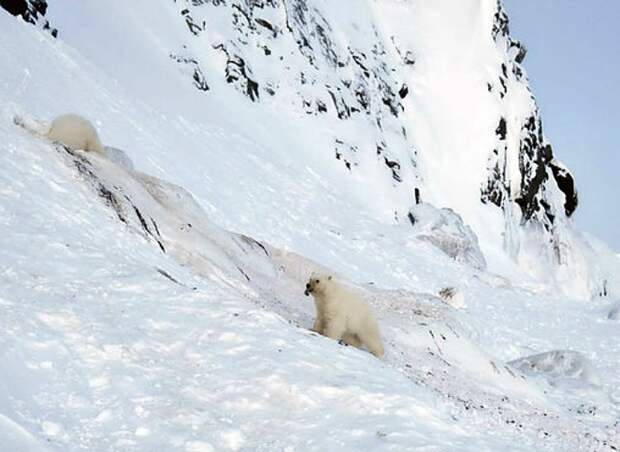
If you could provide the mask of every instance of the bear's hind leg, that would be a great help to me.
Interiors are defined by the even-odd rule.
[[[367,331],[362,335],[360,337],[361,342],[365,345],[372,354],[378,358],[383,357],[384,353],[384,348],[381,340],[379,335],[378,328],[374,327],[369,331]]]
[[[359,338],[356,334],[346,333],[345,333],[342,338],[343,341],[349,345],[354,346],[352,347],[360,348],[362,344],[361,340]]]

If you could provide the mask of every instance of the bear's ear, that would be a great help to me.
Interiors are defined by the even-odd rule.
[[[332,280],[332,276],[330,276],[332,275],[328,276],[328,280]]]

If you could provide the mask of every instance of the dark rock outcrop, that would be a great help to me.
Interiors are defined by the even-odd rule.
[[[202,91],[207,91],[210,89],[205,76],[197,60],[193,58],[185,56],[173,54],[170,54],[170,58],[171,58],[182,66],[191,73],[192,78],[194,82],[194,86],[198,89]]]
[[[567,169],[557,161],[552,160],[549,165],[552,171],[553,176],[560,190],[564,193],[565,197],[564,207],[566,216],[569,217],[574,213],[578,205],[578,196],[573,177]]]
[[[47,12],[48,5],[46,0],[0,0],[0,7],[1,7],[14,16],[19,16],[27,22],[34,25],[41,25],[44,30],[48,30],[53,37],[58,37],[58,30],[52,27],[49,22],[44,17]]]

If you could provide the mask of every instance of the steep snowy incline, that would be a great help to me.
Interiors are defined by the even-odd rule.
[[[419,395],[410,382],[388,367],[371,372],[377,365],[367,353],[339,353],[337,345],[316,338],[264,310],[257,310],[215,275],[210,279],[198,278],[170,261],[163,253],[123,226],[62,161],[49,154],[41,165],[41,152],[55,152],[51,147],[15,138],[5,151],[18,158],[3,165],[2,180],[14,192],[4,192],[2,238],[3,324],[0,437],[3,450],[183,450],[271,450],[286,446],[314,450],[336,449],[345,443],[350,450],[387,444],[426,444],[431,441],[446,447],[470,442],[464,431],[442,432],[435,427],[451,422],[443,410],[438,410],[432,397]],[[387,440],[393,429],[410,434]],[[166,272],[186,286],[173,282],[158,269]],[[23,262],[23,251],[37,257]],[[20,229],[14,222],[29,217]]]
[[[618,447],[618,339],[614,306],[605,297],[586,304],[561,298],[554,289],[514,272],[512,281],[455,260],[422,235],[432,234],[430,223],[386,222],[386,208],[397,199],[375,184],[369,173],[353,173],[316,149],[316,134],[303,117],[275,105],[252,103],[223,82],[210,81],[208,93],[197,90],[169,57],[167,45],[176,40],[176,27],[154,38],[149,24],[165,24],[177,15],[175,4],[164,3],[142,16],[130,4],[75,4],[84,24],[97,23],[89,36],[74,15],[51,17],[65,42],[0,13],[0,27],[12,38],[1,41],[0,180],[0,280],[2,285],[0,353],[7,364],[0,372],[0,435],[13,449],[52,450],[271,450],[275,449],[338,450],[611,450]],[[377,312],[389,353],[384,361],[309,333],[313,305],[302,294],[303,280],[316,265],[328,267],[365,292]],[[75,158],[13,125],[14,113],[47,118],[71,110],[95,119],[105,144],[124,149],[143,173],[132,173],[104,160]],[[120,59],[122,40],[111,40],[107,50],[94,46],[98,39],[125,30],[132,59]],[[339,129],[341,119],[318,119],[319,130]],[[107,200],[108,192],[119,197],[125,223]],[[419,206],[411,212],[424,220],[425,208]],[[186,223],[196,224],[196,232],[181,231]],[[97,179],[109,190],[100,192]]]
[[[376,448],[408,449],[428,445],[458,450],[505,449],[508,436],[522,442],[523,451],[533,447],[542,431],[548,438],[539,448],[597,447],[608,443],[603,433],[594,431],[582,420],[573,420],[546,399],[524,376],[488,356],[464,336],[480,335],[461,323],[466,319],[433,296],[368,289],[382,324],[389,353],[384,364],[369,355],[320,338],[294,324],[309,325],[308,302],[300,301],[304,275],[317,268],[312,262],[215,228],[183,190],[94,156],[85,156],[47,143],[12,125],[5,116],[0,133],[9,143],[2,177],[5,188],[3,249],[7,250],[3,267],[3,322],[8,332],[2,347],[5,363],[2,435],[11,447],[45,450],[35,443],[44,441],[54,450],[141,450],[152,447],[176,450],[239,450],[267,450],[285,446],[310,450]],[[607,410],[601,390],[582,388],[598,398],[598,408]],[[493,423],[496,435],[488,435],[483,430]],[[14,222],[19,218],[30,218],[20,229]],[[596,423],[605,422],[606,411],[600,412]],[[23,251],[38,258],[24,261]]]
[[[421,158],[421,171],[426,183],[423,197],[436,205],[456,208],[469,222],[486,216],[479,214],[480,181],[484,179],[488,153],[495,143],[493,131],[497,124],[499,104],[487,91],[486,80],[496,72],[501,56],[491,36],[492,23],[494,2],[472,0],[462,1],[457,9],[453,1],[433,2],[384,2],[375,7],[386,34],[390,32],[401,47],[414,51],[416,58],[415,66],[408,80],[411,93],[410,101],[412,111],[408,120],[419,148],[433,154]],[[487,240],[491,234],[479,234]],[[478,231],[482,225],[476,224]]]

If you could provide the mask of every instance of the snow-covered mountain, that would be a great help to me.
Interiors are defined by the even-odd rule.
[[[496,0],[379,1],[275,0],[185,0],[82,2],[63,0],[0,0],[1,109],[0,296],[0,350],[5,362],[0,381],[0,450],[529,450],[617,450],[619,421],[617,304],[619,260],[603,244],[576,231],[569,218],[579,205],[574,180],[548,142],[524,69],[525,47],[509,35],[507,14]],[[384,361],[309,333],[314,306],[302,293],[306,277],[317,268],[332,272],[363,291],[377,313],[388,352]],[[50,144],[14,124],[14,117],[45,121],[70,110],[94,120],[105,144],[120,149],[106,159]],[[127,153],[134,165],[113,157]]]

